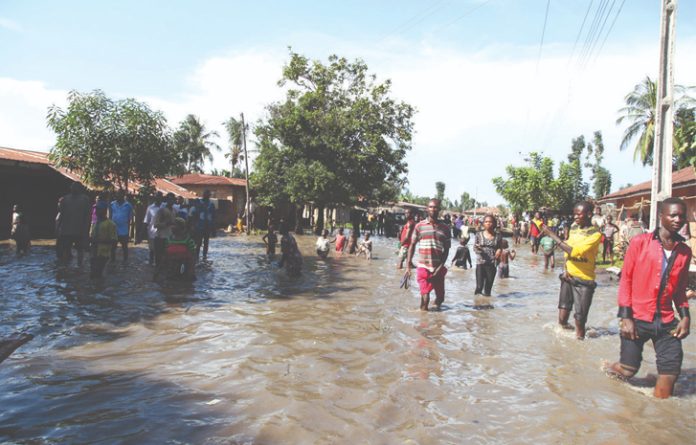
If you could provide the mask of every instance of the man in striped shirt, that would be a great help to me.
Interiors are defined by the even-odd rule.
[[[418,222],[413,230],[412,240],[408,250],[407,265],[407,273],[410,277],[411,271],[413,254],[418,243],[419,260],[417,266],[417,280],[419,285],[421,297],[420,309],[427,312],[430,299],[430,293],[434,290],[436,295],[435,304],[438,311],[444,300],[445,293],[444,284],[444,278],[447,271],[445,264],[450,250],[450,228],[446,225],[437,221],[441,206],[440,200],[432,198],[429,202],[427,210],[428,216],[425,220]]]

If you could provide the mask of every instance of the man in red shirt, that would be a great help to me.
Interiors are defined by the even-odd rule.
[[[399,259],[397,265],[397,269],[402,269],[404,260],[407,258],[409,248],[411,244],[411,239],[415,223],[412,211],[410,208],[405,208],[405,214],[406,222],[402,228],[400,235],[400,247],[398,255]]]
[[[692,252],[678,232],[686,221],[686,206],[683,200],[669,197],[660,204],[660,227],[653,232],[639,235],[632,239],[626,253],[621,276],[618,296],[621,340],[620,361],[611,365],[608,371],[611,375],[626,379],[634,376],[640,367],[644,342],[652,340],[656,354],[658,376],[654,392],[655,397],[667,398],[672,395],[675,382],[680,373],[683,356],[681,341],[689,335],[690,319],[686,289]],[[673,301],[682,320],[677,321],[672,308]]]
[[[437,198],[429,201],[427,211],[428,215],[427,219],[416,224],[407,256],[407,275],[410,276],[412,267],[412,260],[416,245],[418,244],[419,261],[417,266],[417,280],[419,285],[421,297],[420,309],[427,312],[430,299],[430,293],[434,290],[436,295],[435,304],[438,311],[445,298],[444,278],[447,271],[445,265],[450,248],[451,236],[449,226],[438,222],[438,216],[441,204]]]

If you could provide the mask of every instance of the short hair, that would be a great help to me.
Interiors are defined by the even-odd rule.
[[[437,198],[431,198],[428,202],[428,203],[433,202],[435,202],[439,205],[437,206],[441,206],[441,200]]]
[[[574,208],[581,206],[582,206],[585,212],[593,213],[594,209],[594,205],[590,202],[585,200],[582,201],[580,201],[575,204]]]
[[[662,212],[663,206],[676,205],[680,205],[685,212],[686,212],[687,207],[685,201],[680,198],[676,197],[669,197],[659,203],[659,212]]]

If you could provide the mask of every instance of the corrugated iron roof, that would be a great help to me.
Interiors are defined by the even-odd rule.
[[[203,174],[195,173],[191,173],[176,177],[170,177],[169,180],[176,184],[184,186],[189,185],[199,185],[222,186],[229,185],[246,187],[246,180],[238,178],[230,178],[222,176]]]
[[[0,159],[28,163],[45,165],[72,180],[83,183],[84,182],[81,176],[78,172],[56,167],[49,162],[48,153],[42,152],[16,149],[4,147],[0,147]],[[194,193],[187,189],[176,184],[165,178],[159,178],[154,180],[153,185],[156,190],[165,194],[170,192],[188,199],[191,199],[199,197]],[[129,192],[136,193],[143,186],[136,182],[132,182],[129,186]]]
[[[631,186],[609,194],[599,199],[598,202],[606,202],[604,201],[646,193],[650,193],[652,188],[652,180],[649,180],[642,183]],[[688,185],[692,182],[696,187],[696,173],[692,167],[688,167],[686,168],[672,172],[672,186],[675,187]]]

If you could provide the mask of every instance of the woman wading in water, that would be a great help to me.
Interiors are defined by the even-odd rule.
[[[483,225],[484,230],[476,233],[474,247],[473,249],[477,256],[476,277],[476,285],[475,294],[478,295],[490,296],[493,284],[496,274],[496,253],[501,247],[501,242],[502,238],[495,231],[497,224],[496,220],[491,214],[484,216]]]

